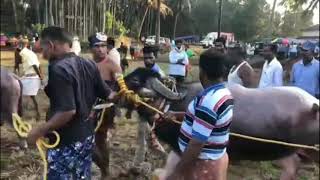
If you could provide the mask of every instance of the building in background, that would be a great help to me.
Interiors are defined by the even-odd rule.
[[[315,24],[317,25],[314,25],[303,30],[302,35],[303,36],[298,37],[298,39],[311,40],[319,40],[319,24]]]

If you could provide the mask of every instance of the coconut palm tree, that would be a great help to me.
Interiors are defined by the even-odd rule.
[[[157,10],[158,13],[159,11],[161,16],[165,17],[169,15],[172,15],[173,13],[170,7],[169,7],[165,4],[165,0],[147,0],[145,12],[140,25],[138,37],[140,38],[142,31],[145,20],[148,13],[148,11],[152,10]],[[160,18],[159,21],[157,16],[157,22],[156,24],[160,23]],[[160,4],[160,8],[158,8],[158,4]],[[160,30],[160,25],[159,28]]]
[[[183,11],[187,10],[189,14],[191,11],[191,1],[189,0],[173,0],[172,2],[172,6],[174,10],[174,18],[173,35],[173,39],[175,38],[176,32],[176,28],[179,16]]]

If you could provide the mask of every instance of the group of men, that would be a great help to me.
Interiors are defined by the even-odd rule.
[[[116,62],[117,58],[113,59],[110,53],[114,47],[114,40],[101,33],[95,34],[89,37],[89,41],[93,56],[93,61],[89,61],[71,52],[72,37],[70,33],[59,27],[49,27],[44,29],[41,34],[40,43],[43,57],[49,61],[48,72],[48,81],[44,90],[50,101],[50,105],[47,121],[33,128],[28,137],[29,143],[35,143],[37,139],[43,136],[48,136],[50,141],[54,141],[54,139],[49,133],[54,130],[58,132],[60,136],[60,142],[58,146],[47,151],[48,169],[47,179],[91,179],[91,172],[92,152],[95,145],[95,139],[94,130],[95,122],[90,121],[90,114],[93,106],[98,98],[104,99],[108,101],[114,101],[118,89],[115,79],[116,74],[122,73],[120,65]],[[211,112],[202,112],[201,109],[205,108],[217,110],[224,112],[222,108],[226,108],[230,106],[230,102],[224,107],[224,102],[230,98],[230,92],[221,84],[223,80],[222,76],[223,72],[218,69],[224,69],[223,64],[224,57],[211,51],[203,54],[200,58],[200,79],[207,91],[204,91],[203,95],[204,101],[199,97],[194,104],[198,104],[191,112],[190,116],[198,116],[199,118],[194,132],[197,139],[189,143],[199,143],[204,145],[210,138],[210,133],[204,133],[202,128],[208,128],[204,132],[209,132],[211,127],[210,123],[223,123],[232,115],[229,113],[220,120],[218,119],[213,122]],[[22,50],[20,54],[26,63],[26,76],[35,77],[42,79],[42,75],[39,70],[39,63],[30,61],[34,55],[27,48]],[[160,73],[160,67],[154,62],[154,49],[146,47],[143,49],[145,56],[145,66]],[[211,156],[215,159],[223,158],[224,164],[226,159],[225,147],[218,151],[220,154],[202,151],[203,157]],[[184,165],[177,165],[178,171],[167,179],[174,179],[182,172]],[[187,64],[185,57],[175,54],[178,58],[176,64]],[[189,125],[185,131],[189,131],[193,128]],[[212,104],[211,98],[215,99],[216,104]],[[209,92],[222,92],[216,95]],[[204,161],[200,163],[199,168],[203,166],[201,165]],[[180,49],[177,43],[177,51]],[[32,85],[29,89],[35,89]],[[214,142],[214,138],[208,141]],[[211,71],[213,67],[216,71]],[[188,142],[182,142],[183,145]],[[208,123],[208,126],[203,124]]]
[[[282,66],[280,62],[276,57],[277,51],[277,45],[271,44],[264,48],[262,55],[266,60],[263,66],[259,82],[257,87],[254,78],[254,71],[252,67],[244,59],[244,52],[241,51],[241,49],[229,50],[233,60],[235,61],[235,65],[232,67],[228,77],[228,82],[233,83],[240,84],[246,87],[256,88],[264,88],[271,87],[284,86],[284,71]],[[304,90],[313,96],[319,99],[319,85],[320,81],[319,66],[319,61],[314,58],[314,54],[315,44],[307,42],[302,45],[301,50],[301,59],[293,65],[290,75],[290,79],[288,83],[289,86],[295,86],[300,88]]]
[[[20,69],[19,67],[21,63],[22,65],[23,69],[21,80],[23,87],[22,95],[31,97],[37,113],[36,118],[38,121],[40,118],[40,113],[38,105],[36,98],[37,93],[40,88],[41,84],[43,84],[43,77],[41,72],[40,63],[37,56],[35,52],[33,52],[26,42],[24,42],[17,47],[15,51],[15,58],[14,73],[20,75]]]
[[[115,43],[113,39],[101,33],[97,33],[89,37],[89,41],[94,61],[89,61],[71,52],[72,35],[61,27],[48,27],[42,31],[40,41],[43,57],[49,61],[48,72],[48,81],[45,91],[50,101],[50,107],[47,121],[31,130],[28,136],[29,143],[35,143],[38,138],[45,136],[54,129],[60,134],[60,144],[56,147],[47,151],[48,169],[48,179],[91,179],[92,150],[95,145],[95,122],[89,119],[92,108],[98,98],[104,99],[111,102],[115,100],[118,88],[116,81],[116,75],[122,73],[120,65],[120,57],[114,48]],[[182,152],[181,158],[170,175],[168,175],[167,180],[177,180],[189,178],[198,180],[211,179],[225,180],[227,176],[228,158],[226,150],[229,137],[229,128],[233,114],[233,97],[225,85],[225,76],[228,72],[228,59],[226,54],[217,48],[212,48],[201,54],[199,61],[199,79],[205,90],[196,97],[189,105],[185,112],[169,112],[164,115],[164,119],[174,116],[182,121],[179,139],[179,146]],[[319,92],[319,64],[307,53],[313,49],[306,45],[304,49],[305,53],[302,61],[295,64],[293,68],[291,81],[297,86],[316,96]],[[275,48],[271,45],[265,49],[263,54],[266,60],[262,73],[259,88],[282,85],[282,67],[275,57]],[[247,87],[253,87],[253,70],[243,57],[240,48],[230,49],[228,55],[235,60],[235,65],[229,73],[228,82],[241,84]],[[186,75],[186,68],[189,63],[187,55],[179,41],[175,45],[169,56],[170,63],[169,74],[179,82],[183,82]],[[161,77],[165,77],[164,71],[155,63],[154,48],[146,46],[143,50],[145,67],[159,73]],[[41,78],[41,74],[37,69],[36,63],[29,63],[29,67]],[[54,140],[49,135],[50,141]]]
[[[49,98],[50,104],[47,121],[33,129],[29,134],[28,139],[30,143],[34,143],[39,138],[46,135],[51,131],[56,130],[60,136],[60,143],[56,148],[47,150],[48,170],[47,179],[91,179],[91,173],[92,152],[95,145],[95,140],[94,129],[95,123],[90,120],[91,109],[98,98],[104,99],[112,101],[116,94],[114,90],[116,88],[114,84],[116,73],[121,73],[121,69],[117,62],[116,58],[113,59],[108,56],[114,47],[114,40],[100,33],[92,35],[89,39],[90,45],[93,55],[94,61],[89,61],[78,56],[71,51],[72,35],[61,27],[47,27],[41,34],[40,43],[43,57],[49,61],[48,72],[48,82],[45,88],[45,92]],[[50,141],[54,140],[49,136]]]

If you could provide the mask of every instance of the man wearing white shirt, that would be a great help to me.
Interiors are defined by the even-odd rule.
[[[277,59],[275,56],[275,55],[277,51],[277,46],[273,44],[271,44],[264,48],[262,55],[263,55],[266,60],[263,67],[259,84],[258,88],[274,87],[283,85],[283,69],[281,64]]]
[[[176,43],[175,47],[172,49],[169,55],[169,63],[170,61],[169,70],[169,76],[175,78],[178,83],[182,83],[184,81],[186,74],[186,67],[189,63],[188,57],[186,53],[182,47],[182,43],[183,42],[179,41],[174,42]]]
[[[36,120],[40,120],[40,114],[38,104],[35,97],[40,89],[42,78],[40,71],[40,63],[36,54],[32,51],[26,47],[24,47],[20,53],[21,58],[22,56],[22,61],[24,74],[21,80],[23,87],[22,95],[26,96],[30,96],[34,104],[37,114]]]
[[[109,60],[110,58],[110,60],[115,62],[117,65],[121,66],[121,58],[120,54],[116,48],[115,47],[115,41],[112,37],[108,37],[107,40],[107,51],[108,55],[107,56]]]

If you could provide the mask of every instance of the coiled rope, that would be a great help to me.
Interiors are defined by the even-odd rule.
[[[56,141],[52,144],[48,144],[46,139],[43,137],[39,138],[36,142],[36,145],[38,150],[40,154],[40,156],[43,162],[43,174],[44,180],[47,180],[47,171],[48,165],[46,157],[46,150],[50,148],[54,148],[58,145],[60,141],[60,137],[58,133],[56,131],[52,131],[56,138]],[[12,115],[13,124],[14,128],[20,137],[27,138],[29,132],[31,131],[32,127],[30,123],[26,122],[24,122],[18,114],[14,113]]]
[[[125,97],[128,100],[133,102],[137,105],[142,105],[158,113],[162,116],[164,115],[164,112],[161,111],[146,103],[142,101],[140,97],[131,90],[128,89],[123,78],[123,75],[119,75],[121,74],[117,75],[117,80],[119,84],[120,90],[119,95],[121,95]],[[230,135],[233,136],[245,139],[261,142],[268,143],[276,144],[286,146],[298,148],[308,149],[312,150],[319,151],[319,144],[315,144],[314,146],[311,146],[299,144],[289,143],[281,141],[267,139],[254,137],[230,132]],[[183,123],[174,119],[169,119],[173,122],[178,124],[182,124]]]

